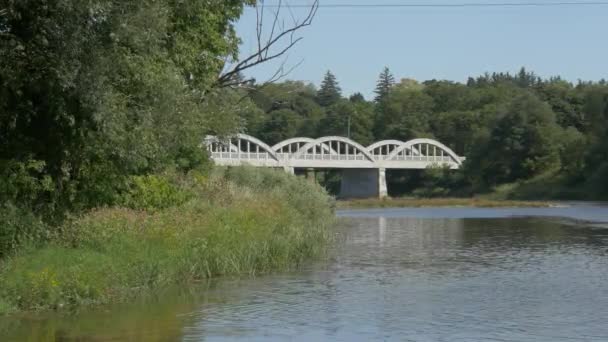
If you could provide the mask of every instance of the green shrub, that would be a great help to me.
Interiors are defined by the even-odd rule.
[[[333,218],[330,199],[319,186],[283,172],[249,168],[218,169],[208,178],[193,172],[187,177],[170,181],[163,177],[146,178],[138,184],[139,189],[146,189],[134,197],[146,199],[136,209],[122,208],[102,208],[94,210],[64,225],[55,241],[43,248],[22,250],[0,265],[0,308],[17,308],[23,310],[49,309],[76,305],[105,303],[125,300],[150,290],[221,275],[250,275],[295,267],[307,259],[322,253],[329,236],[327,228]],[[191,187],[188,199],[178,196],[187,187]],[[149,188],[156,189],[154,195],[149,194]],[[147,207],[154,210],[140,210]]]
[[[9,203],[0,204],[0,258],[4,257],[13,253],[20,247],[25,244],[31,243],[35,243],[47,240],[50,235],[50,229],[41,220],[41,219],[28,210],[21,209]]]
[[[465,180],[463,173],[459,170],[453,170],[448,166],[435,165],[424,170],[422,174],[422,186],[414,190],[413,194],[418,197],[425,197],[429,198],[440,197],[445,197],[453,195],[461,195],[457,192],[464,192],[468,185]]]
[[[604,162],[592,173],[587,181],[586,187],[589,194],[592,194],[595,198],[604,199],[608,199],[608,162]]]
[[[236,184],[237,186],[251,189],[258,192],[270,193],[279,198],[286,201],[289,205],[297,210],[303,215],[313,219],[319,217],[323,218],[331,214],[332,209],[334,206],[333,200],[321,186],[307,180],[302,177],[296,177],[285,172],[271,169],[258,169],[251,167],[235,167],[218,171],[225,179]]]
[[[126,207],[134,209],[151,210],[162,209],[182,204],[190,198],[191,194],[182,189],[171,181],[167,175],[161,176],[151,175],[139,176],[132,177],[131,184],[128,192],[122,196],[120,203]]]
[[[39,205],[42,197],[48,200],[48,196],[53,190],[53,185],[50,177],[43,174],[46,164],[42,161],[31,159],[23,162],[12,160],[0,160],[0,196],[5,201],[10,201],[13,203],[18,203],[23,206],[33,207]]]

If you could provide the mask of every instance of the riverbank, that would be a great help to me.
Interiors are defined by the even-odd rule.
[[[331,200],[320,187],[300,178],[266,169],[233,168],[216,170],[209,176],[195,175],[183,178],[176,182],[164,182],[163,178],[141,181],[138,189],[125,202],[130,206],[96,209],[63,225],[49,243],[39,246],[24,247],[0,263],[0,313],[49,309],[122,302],[160,288],[197,282],[208,278],[226,275],[253,275],[296,267],[310,258],[321,255],[329,237],[327,227],[333,220]]]
[[[337,208],[342,209],[377,208],[432,207],[480,207],[485,208],[508,207],[531,207],[540,208],[553,206],[552,202],[536,201],[521,201],[494,199],[476,198],[387,198],[385,199],[370,199],[342,200],[337,202]]]

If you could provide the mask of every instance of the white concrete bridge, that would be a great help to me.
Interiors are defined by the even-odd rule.
[[[343,169],[341,197],[383,197],[387,195],[385,175],[386,169],[423,169],[435,166],[447,166],[453,169],[461,168],[464,158],[455,154],[451,149],[437,141],[430,139],[416,139],[405,142],[394,140],[384,140],[365,147],[348,138],[333,136],[315,139],[307,138],[294,138],[283,141],[273,146],[268,145],[260,140],[246,134],[238,134],[230,138],[221,139],[214,136],[205,137],[205,145],[211,157],[216,164],[226,166],[250,165],[258,167],[282,168],[293,173],[295,169]]]

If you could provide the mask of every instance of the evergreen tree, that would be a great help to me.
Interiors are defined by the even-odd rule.
[[[339,86],[335,76],[330,72],[332,71],[327,71],[322,82],[319,90],[317,96],[317,101],[321,106],[326,107],[330,106],[338,102],[342,97],[341,93],[341,89]]]
[[[395,83],[394,77],[387,66],[386,66],[379,76],[379,77],[375,91],[376,95],[375,100],[378,103],[385,99],[389,92],[391,88]]]

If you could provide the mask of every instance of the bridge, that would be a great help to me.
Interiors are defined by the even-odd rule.
[[[317,169],[342,169],[341,197],[355,198],[360,197],[387,197],[386,169],[425,169],[430,167],[445,166],[454,169],[460,168],[465,158],[459,156],[448,147],[433,139],[415,139],[405,142],[397,140],[383,140],[366,147],[348,138],[335,136],[324,137],[316,139],[306,138],[296,138],[285,140],[271,147],[257,138],[244,134],[238,134],[228,138],[221,138],[214,136],[206,136],[204,144],[215,164],[225,166],[251,165],[257,167],[281,168],[294,174],[296,169],[306,169],[309,173]]]

